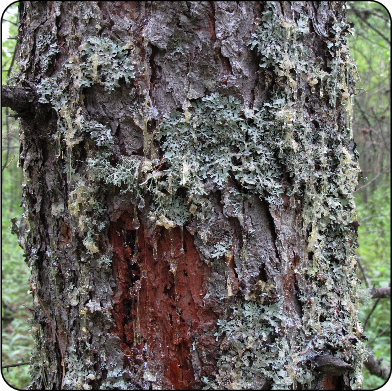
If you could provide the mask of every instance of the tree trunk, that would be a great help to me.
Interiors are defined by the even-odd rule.
[[[365,351],[358,322],[357,283],[355,254],[357,226],[353,196],[358,170],[356,153],[350,130],[351,101],[356,77],[348,51],[344,3],[340,2],[20,2],[20,42],[18,88],[7,90],[7,105],[19,110],[22,128],[21,161],[24,176],[23,197],[25,212],[19,229],[30,271],[35,300],[32,331],[37,343],[31,359],[32,389],[190,389],[273,388],[310,389],[359,389]]]

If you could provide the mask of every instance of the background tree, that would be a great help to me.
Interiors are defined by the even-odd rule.
[[[28,362],[33,344],[32,338],[28,332],[29,328],[28,319],[30,315],[29,311],[25,306],[32,308],[31,296],[26,294],[29,288],[28,281],[30,271],[23,259],[23,250],[18,245],[16,235],[11,234],[12,218],[20,219],[22,213],[21,202],[21,169],[19,164],[19,127],[17,119],[13,117],[14,113],[8,107],[2,107],[2,168],[1,185],[2,203],[2,366],[18,363]],[[18,20],[17,16],[18,4],[10,6],[3,15],[2,23],[3,27],[2,42],[2,85],[6,84],[9,76],[16,70],[15,47],[18,31],[17,24]],[[15,387],[21,389],[31,383],[31,378],[28,373],[28,366],[19,366],[8,370],[3,369],[3,376]],[[3,28],[8,25],[8,32]]]
[[[359,275],[364,287],[370,288],[374,286],[387,290],[390,283],[390,15],[383,6],[375,2],[350,2],[348,10],[349,19],[355,26],[356,34],[350,38],[351,52],[356,61],[360,77],[357,86],[357,93],[354,100],[354,119],[353,123],[354,135],[360,157],[359,161],[361,169],[356,195],[359,229],[359,247],[357,251],[361,268]],[[390,298],[391,297],[375,297],[361,306],[361,317],[368,340],[367,345],[375,354],[371,353],[365,364],[364,377],[364,389],[376,388],[382,385],[390,374]],[[367,369],[374,375],[369,375]]]
[[[355,175],[355,154],[350,139],[350,121],[346,125],[340,102],[348,101],[347,108],[350,115],[353,82],[347,57],[340,9],[290,5],[228,5],[221,3],[196,7],[152,5],[127,12],[132,41],[117,17],[120,10],[106,5],[60,5],[73,16],[66,22],[55,3],[52,8],[33,4],[39,19],[30,26],[38,40],[38,53],[33,53],[27,39],[20,62],[25,85],[31,88],[26,97],[18,102],[25,129],[35,125],[34,132],[24,133],[24,156],[41,161],[43,169],[26,163],[23,170],[34,179],[25,185],[27,203],[35,216],[29,216],[30,252],[36,248],[32,281],[49,313],[49,317],[56,320],[58,336],[54,335],[42,304],[35,302],[42,335],[52,336],[52,346],[47,350],[53,372],[50,376],[48,362],[35,366],[35,384],[59,382],[61,376],[60,356],[55,372],[53,339],[63,345],[66,373],[65,386],[121,386],[119,375],[138,384],[154,382],[178,387],[199,385],[284,386],[297,382],[301,386],[331,387],[360,381],[361,342],[351,332],[355,281],[348,275],[342,303],[338,303],[327,288],[352,270],[356,223],[350,218],[352,182],[340,185],[342,178]],[[116,346],[90,327],[94,325],[120,335],[125,370],[95,369],[104,359],[97,346],[108,355],[116,355]],[[159,360],[155,350],[158,343],[150,338],[162,335],[162,330],[173,333]],[[115,270],[114,310],[111,314],[106,279],[111,280],[111,259]],[[331,340],[330,329],[339,330],[354,347]],[[53,228],[52,238],[36,232],[44,220]],[[66,289],[61,298],[71,308],[66,315],[57,306],[60,289]],[[77,368],[75,363],[82,354],[93,364]],[[343,325],[332,324],[333,307],[339,312]],[[47,276],[54,277],[53,291],[45,287]],[[248,328],[257,323],[261,328],[249,336]],[[56,28],[65,41],[54,43]],[[57,190],[46,192],[36,185],[40,183]],[[154,25],[172,19],[165,30]],[[78,311],[85,315],[82,325],[75,316]],[[162,312],[152,304],[161,298]],[[240,23],[251,16],[248,29]],[[40,114],[31,116],[31,103]],[[324,123],[337,124],[334,129],[326,129]],[[338,187],[339,197],[328,193]],[[80,29],[87,29],[87,36],[80,37]],[[198,278],[191,276],[197,268],[201,271]],[[316,198],[325,196],[326,207]],[[336,274],[330,276],[328,267],[333,266]],[[54,250],[49,255],[42,242]],[[156,279],[156,290],[148,287]],[[110,52],[114,61],[104,59]]]
[[[388,184],[390,169],[390,63],[390,18],[386,9],[376,3],[368,2],[361,2],[357,4],[355,2],[350,5],[349,11],[356,24],[358,38],[352,40],[352,50],[355,54],[358,65],[368,70],[362,73],[360,88],[355,98],[355,127],[357,131],[356,140],[360,154],[361,178],[359,190],[363,188],[362,194],[363,200],[366,203],[369,192],[373,193],[378,185],[384,187]],[[367,31],[367,35],[362,34],[365,27]]]

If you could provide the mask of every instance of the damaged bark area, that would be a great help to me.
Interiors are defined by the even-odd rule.
[[[210,376],[216,363],[216,351],[219,346],[214,336],[218,315],[202,300],[205,295],[210,271],[207,265],[202,262],[194,244],[192,235],[188,232],[175,228],[169,230],[163,229],[152,238],[148,236],[142,223],[136,230],[133,225],[134,219],[132,213],[124,212],[118,220],[112,223],[109,229],[109,239],[113,249],[113,268],[117,283],[113,298],[113,314],[116,325],[111,331],[121,337],[121,347],[124,352],[124,374],[137,383],[138,377],[153,382],[158,382],[162,388],[189,389],[201,387],[201,376]]]
[[[21,162],[24,176],[23,197],[25,212],[19,235],[26,235],[26,258],[31,269],[30,282],[43,302],[57,331],[64,354],[64,379],[59,349],[51,337],[52,332],[37,300],[31,328],[37,342],[31,360],[32,388],[95,389],[242,389],[291,388],[298,389],[359,388],[364,351],[357,314],[355,266],[355,206],[352,194],[356,184],[357,156],[351,140],[350,117],[356,76],[349,55],[343,4],[336,2],[21,2],[19,85],[13,96],[31,88],[35,96],[26,95],[15,108],[22,113],[27,103],[32,105],[31,115],[22,115]]]

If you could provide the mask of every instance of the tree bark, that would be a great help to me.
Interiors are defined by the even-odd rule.
[[[371,290],[371,297],[374,298],[386,298],[390,297],[390,295],[391,287],[389,286],[390,287],[378,288],[373,287]]]
[[[4,85],[2,88],[2,94],[1,98],[3,107],[8,107],[20,113],[31,111],[33,107],[33,103],[35,96],[31,93],[30,89],[26,89],[21,87],[9,86]]]
[[[21,115],[24,219],[19,231],[26,236],[26,259],[31,269],[30,281],[36,293],[32,330],[37,342],[31,361],[32,389],[109,389],[290,388],[303,389],[360,388],[364,349],[358,317],[355,270],[356,222],[353,197],[358,169],[356,153],[350,130],[351,101],[356,77],[348,50],[344,3],[340,2],[20,2],[19,88],[33,87],[39,98],[30,102],[33,115]]]

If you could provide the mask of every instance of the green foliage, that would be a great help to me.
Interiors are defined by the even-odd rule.
[[[388,104],[388,93],[384,90],[388,87],[390,78],[390,21],[388,12],[381,4],[370,1],[349,2],[349,15],[350,21],[354,23],[355,30],[355,34],[350,40],[351,53],[354,57],[361,76],[357,86],[358,90],[357,103],[367,105],[361,108],[366,111],[370,110],[369,116],[372,123],[383,114],[385,114],[385,109]],[[389,123],[388,118],[384,118],[385,123]],[[361,116],[360,111],[357,116]]]
[[[350,50],[356,62],[360,79],[357,84],[357,92],[354,103],[354,120],[353,124],[354,136],[360,156],[359,162],[363,174],[360,178],[360,186],[364,188],[356,197],[358,220],[360,224],[357,253],[369,285],[378,288],[387,286],[390,280],[390,174],[379,175],[390,170],[390,17],[388,12],[380,3],[368,1],[348,2],[348,15],[355,28],[355,35],[350,38]],[[383,363],[390,364],[390,329],[386,328],[390,325],[390,298],[379,300],[376,308],[369,318],[364,333],[369,338],[369,346],[376,356],[383,359]],[[384,384],[384,380],[372,375],[364,368],[363,376],[364,380],[363,385],[364,389],[374,389]],[[363,324],[375,303],[374,299],[361,304],[360,317]],[[358,269],[358,274],[364,288],[365,280],[362,271]],[[383,335],[371,341],[385,329],[387,329]]]
[[[390,200],[390,189],[385,190],[381,188],[376,190],[365,205],[358,195],[357,205],[358,221],[360,222],[359,233],[359,247],[357,251],[362,266],[370,286],[381,287],[387,287],[390,282]],[[379,301],[377,306],[369,318],[364,334],[366,335],[369,341],[369,346],[375,354],[377,358],[383,358],[383,362],[390,364],[391,338],[389,326],[390,324],[390,298],[386,299],[384,298]],[[384,384],[384,380],[372,375],[365,371],[363,388],[368,389],[373,389],[379,387]],[[364,302],[361,307],[360,318],[363,323],[375,303],[375,299]],[[387,330],[383,335],[378,337],[373,342],[372,340],[385,329]],[[359,272],[359,275],[364,283],[363,273]]]
[[[20,207],[20,171],[15,165],[10,165],[3,173],[2,200],[2,365],[29,361],[33,340],[28,331],[29,327],[28,322],[29,312],[25,306],[32,308],[32,298],[28,294],[29,287],[28,283],[29,269],[23,258],[23,251],[18,245],[16,235],[11,235],[11,217],[20,218],[22,211]],[[3,375],[9,384],[21,389],[27,386],[31,381],[28,371],[29,366],[25,365],[7,370],[3,370]],[[15,193],[15,184],[19,187]]]
[[[358,198],[357,206],[358,220],[360,224],[359,231],[359,246],[358,251],[367,276],[371,285],[375,284],[378,287],[387,287],[390,280],[390,212],[390,189],[385,190],[381,188],[376,190],[365,205]]]
[[[365,203],[367,194],[374,191],[377,186],[385,186],[385,176],[379,176],[379,172],[390,172],[390,125],[391,121],[390,114],[390,82],[391,78],[390,69],[390,18],[387,10],[380,3],[367,1],[349,2],[349,18],[355,28],[355,35],[350,38],[350,46],[352,54],[356,61],[361,76],[357,86],[357,92],[354,103],[354,128],[355,138],[360,156],[360,164],[363,174],[360,179],[361,186],[374,178],[376,179],[369,188],[363,190],[363,196]]]
[[[28,284],[29,269],[23,258],[23,251],[18,245],[16,235],[11,235],[11,218],[20,218],[22,211],[20,207],[20,172],[15,163],[3,171],[2,202],[2,364],[6,365],[20,362],[29,361],[33,341],[28,331],[28,323],[29,311],[24,305],[31,308],[32,304],[31,296],[27,293],[30,288]],[[28,374],[28,366],[23,366],[3,371],[4,378],[14,387],[23,388],[27,386],[31,380]]]
[[[13,64],[13,57],[15,49],[16,42],[16,38],[18,33],[17,23],[18,17],[17,13],[18,7],[18,3],[16,2],[9,6],[4,13],[2,21],[2,28],[8,28],[8,38],[2,41],[2,85],[7,84],[7,77],[11,75],[11,71],[15,71],[15,61]]]
[[[28,322],[29,312],[25,306],[32,308],[32,297],[28,294],[29,286],[27,282],[29,275],[29,270],[23,259],[23,250],[18,246],[16,236],[11,234],[10,229],[10,220],[11,216],[17,216],[21,213],[20,209],[11,214],[3,204],[2,213],[2,365],[12,364],[16,363],[29,361],[33,340],[29,333],[29,326]],[[28,371],[29,365],[3,370],[3,375],[9,384],[20,389],[26,387],[31,381]]]

